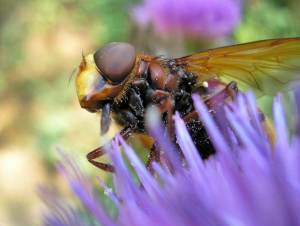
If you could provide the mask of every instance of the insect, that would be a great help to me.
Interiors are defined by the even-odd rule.
[[[125,140],[134,133],[145,134],[145,110],[150,104],[158,107],[167,131],[171,138],[175,140],[172,118],[175,111],[179,112],[185,122],[195,144],[200,151],[200,155],[205,158],[214,153],[214,149],[206,132],[194,109],[191,97],[192,93],[198,93],[211,111],[212,110],[234,99],[238,93],[238,89],[244,90],[250,88],[260,95],[273,94],[277,91],[289,86],[291,82],[299,80],[300,74],[300,38],[285,38],[260,41],[213,49],[180,58],[170,59],[137,53],[134,47],[127,43],[116,42],[110,43],[99,49],[95,53],[84,56],[80,65],[76,79],[77,93],[81,107],[91,112],[101,112],[101,135],[106,134],[110,126],[112,116],[123,129],[119,132]],[[95,159],[105,154],[102,146],[87,154],[88,161],[98,168],[111,172],[115,171],[112,165],[97,161]],[[160,153],[154,142],[151,149],[147,166],[151,167],[151,162],[160,160]]]

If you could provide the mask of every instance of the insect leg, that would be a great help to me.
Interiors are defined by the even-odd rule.
[[[238,90],[236,82],[233,81],[226,85],[225,88],[218,93],[213,95],[206,100],[205,102],[209,109],[215,109],[219,107],[220,106],[224,105],[228,99],[232,101],[233,100],[235,99],[238,93]]]
[[[150,98],[152,103],[156,105],[159,109],[161,113],[165,115],[164,119],[166,126],[167,132],[170,138],[170,139],[175,141],[175,136],[173,119],[174,109],[174,102],[171,97],[169,92],[162,90],[149,90],[148,94],[148,98]],[[153,161],[155,161],[159,162],[164,159],[162,155],[161,157],[161,152],[157,146],[155,143],[150,150],[149,158],[146,165],[150,172],[154,172],[151,165]]]
[[[174,136],[173,121],[173,119],[172,119],[174,112],[174,102],[171,97],[169,92],[168,92],[161,90],[154,90],[151,97],[153,103],[157,105],[159,108],[161,113],[167,113],[166,122],[167,129],[169,136],[170,136],[172,140]]]
[[[129,127],[133,129],[131,130],[135,130],[137,127],[139,121],[137,117],[136,117],[132,111],[128,110],[122,110],[116,113],[116,119],[118,122],[126,127]]]
[[[190,112],[183,117],[184,122],[187,123],[188,123],[194,120],[198,120],[199,118],[198,113],[196,111],[192,111]]]
[[[89,162],[98,168],[108,172],[114,172],[114,168],[111,164],[99,162],[95,160],[96,158],[100,157],[105,154],[105,151],[103,150],[103,146],[100,147],[95,149],[87,154],[87,156],[86,156]]]
[[[131,89],[129,99],[129,105],[132,110],[136,116],[143,117],[144,113],[144,108],[142,100],[140,94],[139,96],[139,91],[134,90],[136,89]]]
[[[199,118],[197,113],[195,110],[183,115],[183,119],[186,124],[187,128],[196,147],[197,148],[202,159],[206,159],[210,156],[215,153],[215,149],[207,132],[203,124]],[[205,101],[205,103],[212,114],[214,116],[220,107],[227,103],[226,102],[234,100],[236,97],[238,92],[237,87],[235,82],[232,82],[227,85],[221,83],[217,83],[218,87],[222,86],[221,91],[213,92],[217,86],[214,87],[213,85],[207,87],[213,93]]]
[[[233,81],[232,81],[226,86],[226,90],[229,96],[234,100],[236,99],[238,92],[238,90],[237,83]]]
[[[175,134],[173,118],[174,110],[174,102],[169,98],[168,98],[165,103],[165,108],[169,109],[167,110],[167,114],[166,125],[168,133],[172,141],[173,140],[175,139]]]
[[[111,164],[99,162],[95,160],[97,158],[102,156],[106,153],[104,149],[104,146],[101,146],[88,153],[87,156],[86,156],[89,162],[98,168],[108,172],[114,172],[115,170],[113,166]],[[124,128],[120,133],[124,140],[127,140],[130,135],[132,131],[130,127],[126,127],[128,128]]]
[[[170,93],[162,90],[149,90],[148,94],[150,98],[152,103],[153,103],[159,107],[161,112],[166,112],[168,109],[167,103],[170,98]]]
[[[149,88],[149,83],[144,79],[140,79],[133,81],[132,86],[137,89],[141,92],[141,91],[146,90]]]
[[[146,165],[147,169],[152,173],[153,173],[153,169],[152,164],[154,161],[159,162],[160,162],[160,152],[156,144],[154,143],[151,148],[150,151],[148,159]]]

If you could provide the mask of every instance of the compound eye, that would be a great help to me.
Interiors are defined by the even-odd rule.
[[[96,51],[94,55],[94,60],[96,65],[105,78],[116,84],[123,82],[132,70],[135,64],[136,53],[135,52],[135,48],[131,45],[127,43],[115,42],[110,43]]]

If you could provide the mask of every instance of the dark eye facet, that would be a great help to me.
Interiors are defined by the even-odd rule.
[[[135,48],[131,45],[127,43],[115,42],[110,43],[96,51],[94,55],[94,59],[95,63],[99,70],[103,73],[106,78],[114,83],[121,83],[129,75],[133,68],[135,64],[136,53],[135,52]]]

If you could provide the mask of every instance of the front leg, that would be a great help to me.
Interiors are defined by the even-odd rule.
[[[102,156],[106,153],[103,148],[103,146],[101,146],[88,153],[86,157],[89,162],[98,168],[107,172],[113,172],[115,171],[113,166],[111,164],[99,162],[95,160],[97,158]]]
[[[104,149],[104,146],[102,146],[95,149],[87,154],[87,160],[92,164],[98,168],[107,172],[114,172],[115,170],[113,166],[111,164],[99,162],[95,160],[97,158],[102,156],[106,153]],[[130,135],[132,132],[131,128],[129,127],[125,128],[120,132],[120,134],[124,140],[127,140]]]

